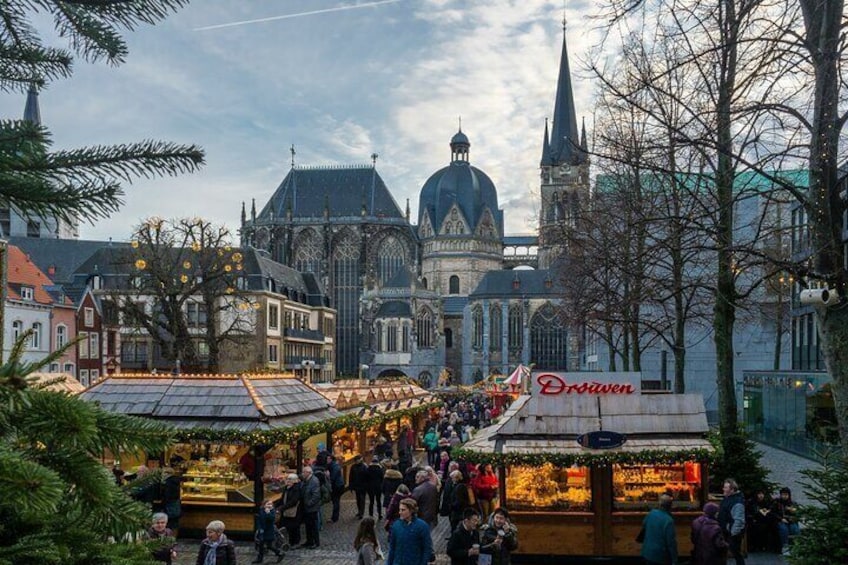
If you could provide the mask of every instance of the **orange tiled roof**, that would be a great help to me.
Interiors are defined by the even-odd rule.
[[[41,304],[51,305],[56,303],[48,292],[44,289],[44,285],[53,285],[51,279],[40,270],[29,258],[24,252],[14,245],[9,245],[7,257],[8,261],[7,286],[8,298],[16,300],[22,299],[18,291],[18,285],[26,285],[34,288],[34,301]],[[59,304],[71,303],[67,299]]]

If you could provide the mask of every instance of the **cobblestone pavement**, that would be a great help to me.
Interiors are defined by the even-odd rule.
[[[325,522],[320,533],[321,547],[313,550],[298,549],[288,552],[282,562],[288,564],[321,565],[352,564],[356,563],[356,557],[353,547],[353,541],[359,520],[355,518],[355,501],[352,493],[347,493],[342,497],[340,520],[336,523]],[[818,466],[815,462],[765,445],[759,445],[759,449],[763,452],[763,465],[771,471],[770,480],[782,486],[786,485],[792,489],[793,495],[801,504],[807,502],[799,481],[804,478],[799,471]],[[438,527],[433,532],[434,543],[437,554],[437,565],[446,565],[450,562],[445,553],[446,539],[448,535],[449,522],[441,517]],[[199,540],[180,540],[180,554],[174,565],[189,565],[195,563]],[[747,565],[786,565],[786,561],[782,556],[768,553],[754,553],[747,556]],[[252,542],[237,542],[237,553],[240,564],[247,564],[256,557]],[[378,530],[383,548],[388,547],[385,533],[378,523]],[[270,553],[266,555],[265,563],[273,563],[276,559]],[[330,512],[330,505],[324,505],[324,515],[328,517]]]

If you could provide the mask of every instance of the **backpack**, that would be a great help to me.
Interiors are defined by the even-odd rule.
[[[329,486],[329,482],[324,470],[319,468],[320,470],[314,475],[318,478],[319,486],[320,500],[322,504],[327,503],[331,501],[331,491]]]

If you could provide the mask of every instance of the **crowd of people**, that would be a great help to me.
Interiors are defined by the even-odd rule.
[[[691,541],[694,549],[690,562],[694,565],[724,565],[730,556],[737,565],[745,565],[745,552],[743,548],[743,538],[747,535],[748,551],[776,551],[789,555],[792,537],[800,532],[797,513],[798,507],[792,499],[790,488],[780,488],[779,498],[773,501],[764,491],[759,491],[750,499],[746,501],[736,481],[728,477],[723,483],[723,496],[719,504],[708,502],[703,509],[703,514],[694,520],[691,527]],[[648,565],[675,565],[679,562],[675,527],[671,513],[673,500],[670,495],[661,495],[658,508],[651,510],[644,519],[642,529],[636,540],[642,544],[641,554]]]

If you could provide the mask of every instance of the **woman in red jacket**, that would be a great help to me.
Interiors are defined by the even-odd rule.
[[[472,477],[470,484],[478,502],[483,519],[487,520],[490,515],[497,506],[497,501],[499,481],[490,464],[487,464],[479,468],[477,476]]]

